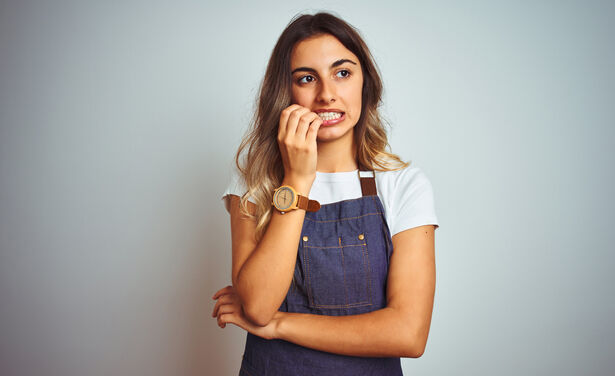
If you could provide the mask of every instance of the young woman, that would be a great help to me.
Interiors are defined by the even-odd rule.
[[[386,151],[389,143],[377,109],[381,100],[382,84],[371,54],[357,31],[344,21],[328,13],[296,17],[283,31],[272,53],[260,91],[258,106],[251,129],[240,145],[236,158],[238,169],[223,197],[231,216],[232,250],[232,284],[214,293],[216,302],[212,315],[223,329],[230,322],[248,331],[240,375],[401,375],[400,357],[419,357],[424,353],[430,325],[435,286],[434,234],[437,222],[430,182],[422,171]]]

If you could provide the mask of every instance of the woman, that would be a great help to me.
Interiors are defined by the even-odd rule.
[[[217,299],[212,315],[223,329],[230,322],[248,331],[240,375],[401,375],[400,357],[420,357],[424,352],[430,325],[435,285],[434,232],[438,225],[434,210],[432,188],[423,172],[384,150],[389,146],[378,111],[382,90],[381,81],[369,50],[354,27],[329,13],[298,16],[283,31],[272,53],[260,91],[258,106],[251,129],[240,145],[235,159],[240,173],[235,175],[224,196],[231,218],[232,248],[232,284],[215,293],[212,299]]]

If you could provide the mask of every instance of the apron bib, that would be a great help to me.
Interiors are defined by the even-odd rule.
[[[318,212],[306,212],[301,235],[293,279],[286,297],[279,309],[280,311],[339,316],[366,313],[386,307],[386,285],[389,262],[393,249],[391,236],[385,219],[383,206],[377,194],[374,171],[360,171],[362,197],[323,205]],[[248,332],[239,376],[282,376],[299,375],[303,376],[358,375],[389,376],[402,375],[400,357],[360,357],[335,354],[312,349],[279,339],[269,341]]]

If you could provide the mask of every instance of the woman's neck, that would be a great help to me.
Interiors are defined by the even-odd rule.
[[[352,171],[358,169],[356,154],[356,147],[353,134],[349,132],[350,136],[346,137],[330,142],[318,142],[317,171],[327,173]]]

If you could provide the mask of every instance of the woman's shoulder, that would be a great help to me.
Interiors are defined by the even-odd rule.
[[[434,195],[431,183],[427,176],[420,168],[410,161],[410,164],[402,169],[390,171],[376,171],[375,175],[376,177],[377,188],[387,214],[387,220],[393,235],[406,229],[425,224],[433,224],[439,227],[437,217],[435,213]]]
[[[224,202],[225,207],[229,212],[229,204],[228,195],[235,195],[241,197],[248,191],[244,178],[241,173],[236,166],[233,166],[230,171],[225,191],[222,193],[221,198]],[[248,201],[255,203],[252,197],[249,197]]]
[[[430,184],[429,180],[423,170],[410,160],[408,166],[396,170],[384,171],[376,171],[375,174],[377,182],[386,186],[386,187],[398,189],[406,189],[415,186],[419,186],[427,184]]]

